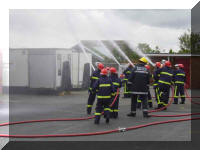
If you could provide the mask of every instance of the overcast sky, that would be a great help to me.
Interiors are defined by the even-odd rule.
[[[157,44],[162,49],[166,49],[166,53],[171,48],[177,51],[179,48],[179,44],[178,37],[190,28],[191,16],[190,10],[10,10],[10,47],[13,48],[68,48],[75,45],[78,40],[129,40],[136,44],[141,43],[148,43],[153,49]]]

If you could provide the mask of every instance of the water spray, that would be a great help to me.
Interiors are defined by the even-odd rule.
[[[134,66],[134,65],[129,58],[121,49],[117,44],[116,42],[112,41],[110,41],[117,50],[119,52],[120,52],[123,57],[133,66]]]
[[[121,67],[121,66],[118,60],[114,57],[110,51],[105,45],[102,41],[98,41],[99,44],[108,52],[109,52],[109,54],[114,61]]]
[[[104,60],[104,58],[90,49],[88,47],[84,46],[85,49],[94,55],[102,60]]]
[[[155,66],[155,64],[145,55],[147,54],[145,54],[141,51],[139,49],[135,48],[131,42],[125,41],[131,49],[131,50],[139,55],[139,56],[144,57],[146,58],[149,63],[153,66]]]
[[[82,43],[81,42],[80,40],[78,44],[79,46],[82,50],[86,57],[88,61],[89,63],[90,61],[89,56],[88,56],[86,51]],[[94,71],[95,69],[92,63],[90,63],[90,64],[93,69]]]
[[[94,71],[95,69],[93,65],[92,62],[91,63],[88,55],[82,43],[79,39],[74,29],[73,23],[71,19],[72,19],[70,15],[68,15],[69,24],[68,24],[70,27],[71,31],[74,36],[74,37],[77,42],[79,47],[80,47],[87,59],[90,64],[90,66],[91,66]]]

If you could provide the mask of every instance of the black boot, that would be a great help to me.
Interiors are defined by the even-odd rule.
[[[159,109],[163,106],[160,104],[159,103],[157,108],[154,109]]]
[[[173,104],[178,104],[178,102],[176,101],[174,101]]]
[[[100,120],[100,116],[95,116],[95,119],[94,124],[99,124]]]
[[[130,112],[130,113],[126,115],[130,117],[135,117],[136,115],[136,113],[134,112]]]
[[[152,108],[153,107],[152,103],[149,103],[149,108]]]
[[[181,103],[180,101],[180,104],[184,104],[186,103],[182,101]]]
[[[144,111],[143,113],[143,117],[146,118],[152,117],[150,115],[149,116],[147,111]]]
[[[141,109],[141,103],[137,103],[137,109]]]
[[[90,113],[91,115],[92,107],[87,107],[87,112],[88,116]]]
[[[109,118],[106,118],[106,122],[108,125],[109,122]]]

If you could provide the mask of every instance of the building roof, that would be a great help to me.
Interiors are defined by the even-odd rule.
[[[146,54],[146,56],[151,57],[185,57],[196,56],[200,56],[200,54],[176,54],[162,53],[153,53],[149,54]]]

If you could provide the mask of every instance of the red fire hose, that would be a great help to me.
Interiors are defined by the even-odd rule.
[[[136,129],[150,126],[155,125],[170,123],[186,121],[193,120],[199,120],[200,118],[200,117],[196,117],[198,118],[189,118],[173,120],[161,121],[149,123],[141,125],[134,126],[126,128],[120,128],[112,130],[96,132],[86,133],[79,133],[67,134],[63,134],[47,135],[9,135],[1,134],[0,137],[18,138],[42,138],[59,137],[67,137],[84,136],[100,135],[107,134],[117,132],[123,132],[132,130]]]
[[[118,87],[116,95],[113,101],[110,106],[111,108],[113,106],[116,101],[118,96],[119,96],[119,89]]]
[[[186,97],[188,97],[189,101],[194,104],[200,105],[200,103],[198,102],[191,101],[193,100],[191,99],[193,98],[189,97],[189,95],[186,89],[185,88]]]
[[[163,124],[169,123],[186,121],[191,120],[199,120],[200,118],[200,117],[195,117],[197,118],[187,118],[183,119],[171,120],[155,122],[150,123],[136,126],[134,126],[126,128],[121,128],[112,130],[96,132],[86,133],[80,133],[66,134],[48,135],[10,135],[0,134],[0,137],[21,138],[40,138],[59,137],[69,137],[80,136],[84,136],[99,135],[112,133],[117,132],[122,132],[136,129],[150,126],[154,125]],[[0,124],[0,126],[4,126],[11,125],[29,123],[42,122],[61,121],[73,121],[82,120],[86,120],[94,118],[94,116],[90,116],[92,117],[78,118],[74,118],[56,119],[36,120],[24,121],[17,122],[7,123]],[[178,117],[196,115],[200,115],[200,113],[191,113],[193,114],[189,114],[171,115],[150,115],[153,117]],[[149,111],[149,113],[153,112],[157,112],[162,110],[170,106],[173,100],[173,96],[171,98],[171,99],[168,105],[160,109],[154,110]],[[112,106],[116,101],[117,97],[119,94],[119,89],[111,105],[109,106]],[[173,90],[172,88],[172,95],[173,95],[174,95]],[[188,93],[186,93],[187,95],[188,98]]]

